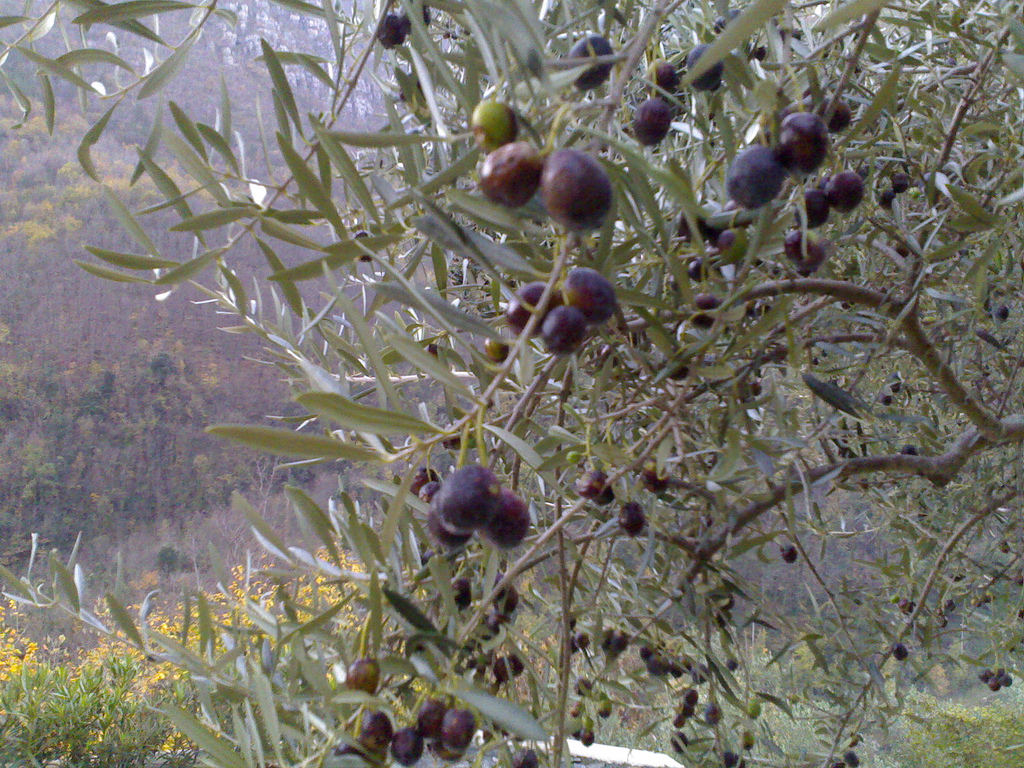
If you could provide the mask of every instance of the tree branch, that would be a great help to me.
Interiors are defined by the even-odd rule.
[[[949,129],[934,168],[935,173],[939,172],[949,159],[959,131],[968,111],[978,96],[985,77],[991,69],[998,51],[1004,46],[1010,35],[1009,30],[1005,30],[987,56],[977,66],[974,71],[974,79],[971,86],[963,96],[957,106]],[[934,188],[934,180],[928,183]]]
[[[734,512],[728,525],[712,540],[700,543],[695,561],[688,570],[686,580],[692,579],[716,553],[722,549],[730,539],[761,516],[775,507],[788,497],[803,492],[806,486],[833,475],[837,481],[877,472],[923,476],[939,487],[949,483],[971,456],[994,444],[973,429],[961,434],[946,453],[930,457],[899,454],[849,459],[842,462],[818,467],[775,488],[769,495]],[[1024,420],[1021,420],[1022,439],[1024,439]]]
[[[952,370],[942,359],[933,344],[929,341],[913,307],[908,308],[906,302],[890,298],[880,291],[842,281],[816,278],[799,278],[765,283],[745,293],[740,300],[751,301],[760,298],[790,294],[828,295],[840,300],[874,308],[891,318],[897,320],[905,333],[905,349],[917,358],[934,378],[949,398],[987,438],[998,441],[1006,436],[1007,427],[961,384]]]

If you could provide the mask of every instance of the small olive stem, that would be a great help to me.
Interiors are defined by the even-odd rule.
[[[985,57],[975,68],[972,83],[958,104],[939,155],[934,166],[934,172],[931,178],[927,180],[930,199],[935,187],[934,180],[934,173],[940,172],[952,153],[959,131],[968,111],[978,97],[983,83],[995,60],[997,53],[1010,37],[1010,30],[1005,30]]]
[[[789,536],[802,558],[805,565],[827,597],[830,604],[835,612],[836,618],[849,645],[849,652],[854,655],[854,650],[857,645],[850,631],[847,620],[839,606],[834,593],[821,575],[816,565],[809,555],[795,531],[789,530]],[[858,660],[866,673],[868,671],[865,662],[858,655]]]
[[[900,271],[905,271],[907,267],[906,259],[902,256],[894,249],[879,241],[877,237],[861,235],[856,235],[851,239],[855,242],[874,249],[891,261]],[[903,237],[894,234],[889,228],[884,226],[881,222],[870,216],[866,216],[867,220],[883,231],[901,241],[903,241]]]
[[[462,433],[466,426],[474,423],[482,412],[490,408],[494,397],[511,372],[523,347],[530,342],[531,337],[540,324],[544,310],[548,306],[555,291],[555,287],[568,259],[572,244],[568,242],[560,251],[541,297],[538,301],[537,310],[532,313],[522,332],[510,349],[508,357],[483,393],[477,398],[476,406],[467,413],[444,432],[428,440],[423,441],[394,455],[389,461],[393,462],[404,460],[432,445]],[[553,369],[559,358],[553,357],[545,366],[544,370]],[[538,388],[545,382],[538,377],[531,385]]]
[[[540,551],[590,502],[586,499],[581,498],[555,520],[530,546],[527,551],[506,569],[504,575],[493,588],[464,627],[459,639],[464,641],[483,618],[488,606],[494,602],[497,594],[531,566]],[[607,483],[612,484],[637,466],[642,466],[671,428],[675,408],[669,408],[663,416],[652,426],[641,440],[646,446],[629,465],[616,468],[609,474]],[[679,406],[680,397],[674,405]]]
[[[540,390],[548,381],[553,370],[560,361],[558,356],[552,355],[535,377],[528,388],[517,401],[504,426],[506,430],[511,431],[527,407],[538,394]]]
[[[632,74],[638,64],[657,29],[659,23],[672,3],[667,0],[662,0],[643,18],[637,33],[628,45],[623,65],[611,85],[604,112],[599,124],[599,132],[606,133],[615,113],[622,101],[627,86],[632,78]],[[599,139],[594,139],[594,143],[599,143]]]
[[[571,605],[567,583],[564,533],[560,530],[557,537],[558,572],[562,613],[561,620],[561,640],[559,654],[557,702],[557,724],[555,741],[556,757],[555,764],[560,766],[564,762],[566,742],[566,725],[568,694],[570,677],[571,637],[570,619]],[[556,516],[561,507],[561,497],[556,502]]]
[[[999,403],[996,413],[1001,418],[1004,413],[1010,397],[1015,391],[1015,380],[1021,369],[1024,364],[1024,355],[1020,355],[1017,359],[1010,376],[1008,377],[1006,386]]]
[[[881,7],[867,14],[860,23],[860,34],[855,45],[854,52],[849,58],[842,74],[831,95],[823,117],[823,121],[827,124],[833,115],[840,99],[848,84],[858,64],[864,48],[872,30],[879,18],[881,11]]]

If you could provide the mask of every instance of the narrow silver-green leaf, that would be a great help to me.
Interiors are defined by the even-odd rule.
[[[192,4],[175,0],[124,0],[126,1],[105,6],[83,13],[73,19],[73,23],[80,24],[108,23],[130,21],[171,11],[184,10],[194,10],[197,6]]]
[[[91,149],[100,138],[116,108],[117,103],[103,114],[99,120],[87,131],[78,147],[77,154],[80,164],[89,176],[95,180],[100,180],[92,161],[91,154]]]
[[[122,253],[85,245],[86,250],[106,262],[123,268],[137,270],[145,270],[174,268],[179,266],[179,262],[161,258],[157,258],[143,255]]]
[[[285,110],[297,129],[301,126],[299,115],[290,83],[275,52],[264,38],[260,42],[263,58],[275,90],[281,99]]]
[[[261,214],[259,218],[261,227],[266,234],[283,241],[312,251],[324,251],[324,246],[290,227],[269,216]]]
[[[219,228],[238,220],[255,214],[256,210],[248,205],[224,209],[219,209],[192,216],[170,227],[170,231],[181,232],[193,232]]]
[[[126,608],[111,594],[108,593],[105,597],[105,601],[109,612],[116,625],[128,638],[132,642],[140,649],[144,648],[144,643],[141,635],[139,631]]]
[[[341,233],[346,230],[337,209],[330,195],[318,178],[309,168],[304,160],[294,149],[282,134],[278,133],[277,138],[282,155],[291,172],[299,190],[335,228],[336,232]]]
[[[788,0],[756,0],[747,6],[740,16],[731,21],[703,53],[694,67],[688,70],[683,79],[683,84],[688,85],[707,71],[783,11]]]
[[[347,186],[366,213],[376,221],[380,222],[380,214],[362,177],[344,146],[328,132],[318,120],[312,119],[310,121],[317,136],[332,163],[341,175]]]
[[[154,281],[154,285],[174,285],[183,282],[212,264],[223,255],[224,248],[217,248],[202,254],[174,268]]]
[[[415,418],[393,410],[376,408],[358,403],[337,393],[312,392],[297,396],[296,401],[312,412],[332,420],[344,428],[377,434],[407,434],[436,433],[440,431],[434,426]]]
[[[168,83],[178,72],[186,61],[189,52],[196,41],[198,31],[194,31],[179,47],[151,72],[146,77],[145,81],[139,89],[137,98],[144,99],[156,93]]]
[[[431,634],[440,634],[438,630],[426,615],[408,598],[388,588],[383,588],[382,592],[396,612],[417,630]]]
[[[77,586],[70,572],[57,559],[55,555],[51,554],[49,561],[49,565],[56,578],[56,582],[61,594],[66,597],[73,611],[76,613],[81,609],[81,597]]]
[[[434,141],[449,141],[449,139],[439,136],[420,134],[403,134],[384,132],[375,133],[340,131],[328,131],[328,136],[344,145],[368,148],[376,148],[400,146],[412,146]]]
[[[174,724],[175,728],[188,738],[220,768],[246,768],[246,762],[242,756],[235,748],[233,744],[204,725],[191,714],[185,711],[175,708],[166,708],[160,711]]]
[[[241,174],[241,170],[237,159],[230,146],[223,136],[211,127],[201,123],[197,123],[196,128],[203,138],[224,160],[236,174]]]
[[[892,0],[850,0],[852,1],[840,6],[819,21],[814,27],[818,30],[824,31],[836,27],[874,12],[888,4]]]
[[[330,271],[353,261],[365,253],[364,248],[373,251],[378,251],[400,242],[403,238],[398,235],[376,235],[368,237],[343,241],[326,246],[324,250],[329,251],[331,255],[294,266],[271,275],[270,279],[276,281],[301,281],[323,277],[325,271]]]
[[[47,58],[26,47],[20,46],[15,46],[16,50],[47,73],[65,80],[85,91],[96,92],[93,87],[67,67],[55,60]]]
[[[48,133],[52,135],[55,127],[56,101],[49,76],[43,73],[39,73],[38,76],[40,83],[41,99],[43,103],[43,109],[44,119],[47,127]]]
[[[806,373],[801,377],[811,392],[831,406],[837,409],[855,417],[860,417],[860,409],[864,407],[861,401],[850,393],[833,383],[822,381],[810,374]]]
[[[216,425],[206,429],[209,434],[229,439],[255,449],[277,455],[310,458],[337,459],[355,461],[374,461],[379,459],[378,453],[369,449],[344,443],[338,440],[324,436],[304,434],[286,430],[268,427],[244,425]]]
[[[106,64],[118,67],[129,72],[134,72],[131,66],[120,57],[105,50],[94,48],[86,48],[71,51],[57,58],[57,62],[68,67],[79,66],[87,64]]]
[[[473,687],[456,687],[452,694],[478,710],[497,725],[522,739],[533,741],[545,741],[549,738],[547,733],[539,723],[526,711],[512,702],[499,698]]]
[[[74,260],[72,262],[85,271],[97,277],[115,282],[134,283],[152,283],[152,281],[133,275],[125,274],[105,267],[80,260]]]

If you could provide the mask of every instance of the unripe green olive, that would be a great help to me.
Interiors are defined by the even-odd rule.
[[[515,113],[509,106],[494,100],[486,100],[479,103],[474,110],[471,119],[471,128],[478,146],[485,152],[490,152],[515,140],[518,133],[518,121]]]

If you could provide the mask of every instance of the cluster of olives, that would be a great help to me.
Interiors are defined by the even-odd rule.
[[[579,496],[603,506],[612,503],[615,499],[615,495],[606,473],[601,470],[591,470],[578,477],[574,484],[574,489]],[[618,514],[618,523],[622,532],[631,537],[636,537],[646,529],[647,520],[644,508],[637,501],[629,501],[622,505]],[[657,477],[657,473],[652,471],[658,486],[664,488],[660,484],[662,480]]]
[[[1003,667],[996,670],[986,669],[979,674],[979,679],[988,686],[991,691],[996,692],[1005,687],[1011,687],[1013,683],[1013,678]]]
[[[339,755],[350,754],[361,755],[373,763],[381,763],[389,749],[394,760],[401,765],[410,766],[416,763],[422,756],[425,745],[429,744],[432,751],[444,760],[456,760],[463,756],[477,729],[475,716],[470,710],[449,708],[440,699],[429,699],[419,708],[416,724],[396,731],[386,712],[372,711],[364,713],[357,742],[340,746],[334,752]],[[364,657],[353,662],[348,669],[345,684],[348,689],[361,691],[371,696],[376,694],[380,683],[380,669],[378,661],[371,657]]]
[[[830,146],[829,127],[819,115],[812,112],[791,112],[781,119],[776,146],[755,145],[742,150],[733,161],[727,172],[726,187],[731,199],[740,207],[757,210],[777,197],[788,174],[802,177],[814,172],[824,163]],[[842,212],[848,212],[857,206],[863,197],[863,181],[858,174],[847,171],[825,180],[820,188],[823,199],[814,194],[806,212],[808,227],[820,226],[827,220],[830,207]]]
[[[836,761],[830,768],[857,768],[860,764],[860,759],[856,752],[852,749],[845,752],[841,761]]]
[[[677,710],[672,725],[676,730],[670,742],[674,750],[684,754],[691,740],[682,729],[696,716],[696,708],[700,700],[699,692],[694,688],[688,688],[683,691],[681,705]],[[714,727],[721,721],[723,714],[720,705],[710,701],[702,711],[700,720],[705,726]],[[745,768],[746,762],[737,753],[730,750],[724,750],[721,754],[722,764],[727,768]],[[750,730],[743,730],[739,744],[745,752],[753,750],[757,739]],[[755,700],[747,709],[747,715],[752,719],[756,719],[761,713],[760,703]]]
[[[629,635],[620,630],[612,628],[605,631],[601,645],[602,650],[610,660],[617,658],[628,648],[631,641]]]
[[[570,148],[557,150],[546,156],[526,141],[516,141],[518,134],[518,119],[511,107],[492,100],[480,102],[473,112],[470,125],[477,143],[487,153],[479,174],[479,189],[492,202],[510,208],[517,208],[529,202],[538,191],[545,207],[551,218],[572,232],[586,232],[600,227],[612,207],[613,195],[611,182],[601,163],[588,153]]]
[[[879,197],[879,203],[882,207],[887,209],[891,207],[897,196],[909,190],[911,184],[911,180],[909,175],[903,172],[896,172],[891,175],[889,187],[882,192]]]
[[[664,60],[658,60],[651,65],[649,72],[658,93],[651,96],[639,105],[635,110],[632,126],[634,136],[641,145],[650,146],[658,144],[668,135],[674,111],[670,103],[658,94],[663,93],[674,95],[678,90],[681,80],[680,74],[674,65]],[[724,70],[724,63],[720,61],[692,81],[692,86],[695,91],[713,92],[721,87]],[[686,68],[691,71],[710,46],[703,43],[694,47],[686,56]]]
[[[759,145],[748,147],[738,154],[727,171],[726,188],[734,204],[747,209],[758,209],[778,197],[788,174],[803,177],[816,171],[824,162],[830,146],[829,133],[846,127],[849,123],[849,107],[843,102],[838,102],[842,107],[837,109],[828,125],[819,115],[812,112],[791,112],[784,115],[779,126],[778,139],[774,147]],[[810,276],[823,265],[828,255],[828,245],[824,240],[808,232],[827,223],[832,210],[846,214],[858,206],[864,197],[864,183],[860,173],[847,170],[822,179],[815,188],[806,190],[798,218],[799,227],[786,234],[783,250],[801,276]]]
[[[653,649],[648,645],[642,645],[638,650],[640,658],[644,664],[648,673],[653,677],[661,678],[671,676],[678,679],[683,676],[693,665],[686,665],[665,656],[663,652]]]
[[[505,317],[510,328],[517,334],[522,334],[535,311],[543,310],[539,321],[533,328],[539,333],[547,350],[553,354],[569,354],[578,348],[586,336],[588,327],[602,324],[612,317],[617,307],[616,292],[610,281],[592,268],[578,267],[569,271],[560,290],[552,290],[545,307],[540,307],[546,285],[542,282],[531,282],[520,287],[506,308]]]
[[[850,108],[840,100],[828,124],[820,115],[807,111],[784,111],[781,116],[777,142],[774,147],[759,145],[749,147],[738,154],[727,171],[726,187],[731,199],[725,210],[738,208],[757,209],[777,198],[788,174],[803,177],[817,170],[825,161],[830,145],[829,133],[844,129],[850,122]],[[805,190],[802,203],[797,212],[797,227],[788,232],[784,240],[784,252],[800,276],[810,276],[825,263],[829,253],[828,241],[809,231],[825,225],[832,210],[847,214],[858,206],[864,197],[864,181],[860,172],[846,170],[819,180],[817,184]],[[701,236],[708,245],[707,254],[731,261],[742,257],[746,241],[742,230],[714,226],[701,215],[695,220]],[[705,312],[717,307],[721,302],[711,294],[701,294],[694,299],[699,311],[691,320],[698,327],[710,327],[715,320]],[[698,257],[691,261],[687,270],[691,280],[700,281],[707,276],[705,259]],[[685,215],[680,215],[677,235],[686,241],[692,239],[691,226]]]
[[[479,174],[479,186],[484,195],[493,202],[511,208],[523,207],[538,191],[550,217],[570,231],[580,233],[600,228],[614,201],[610,179],[599,161],[586,152],[571,148],[559,149],[545,156],[526,141],[512,141],[487,154]]]
[[[592,717],[584,713],[584,699],[594,699],[593,712],[600,718],[605,719],[613,715],[613,704],[606,694],[596,691],[594,683],[590,678],[582,677],[577,680],[575,688],[576,694],[582,698],[569,711],[570,718],[575,721],[575,727],[570,735],[587,747],[595,742],[594,721]],[[605,630],[600,646],[609,663],[618,658],[630,645],[630,636],[618,629],[610,628]],[[586,653],[591,646],[590,635],[585,631],[576,631],[576,618],[572,617],[568,623],[573,633],[570,637],[570,653]]]
[[[428,529],[437,541],[446,548],[453,549],[466,545],[476,531],[487,541],[500,549],[510,549],[519,545],[529,532],[531,523],[529,510],[525,501],[509,489],[503,487],[495,474],[487,467],[472,463],[456,471],[442,483],[432,482],[437,486],[430,489],[427,523]],[[425,497],[428,483],[420,489],[421,499]]]
[[[388,50],[403,44],[411,30],[412,23],[404,11],[399,13],[387,13],[379,24],[376,35],[380,45]],[[424,5],[423,10],[423,23],[429,26],[431,19],[430,9]]]
[[[592,680],[582,676],[576,681],[575,691],[577,695],[581,697],[581,701],[576,702],[568,713],[575,727],[570,733],[571,737],[577,739],[585,746],[591,746],[596,740],[594,719],[589,715],[584,713],[583,699],[590,698],[594,691],[594,684]],[[607,701],[607,708],[610,716],[611,702],[605,698],[600,706],[604,712],[604,701]]]

